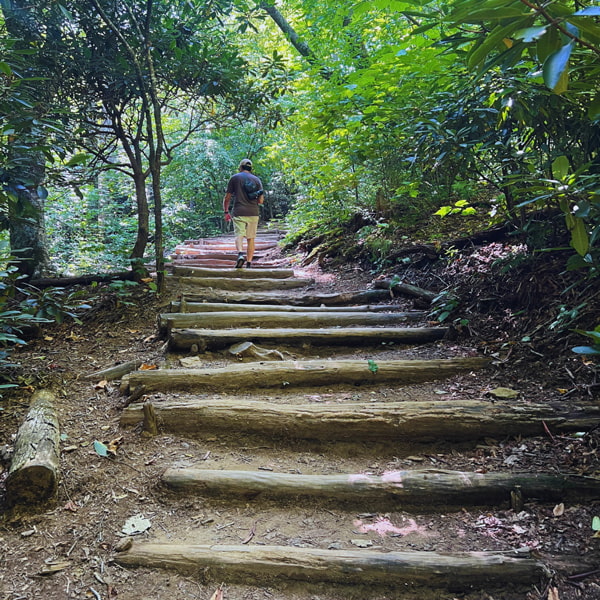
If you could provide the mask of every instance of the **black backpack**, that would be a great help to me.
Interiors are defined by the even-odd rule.
[[[260,195],[264,193],[263,189],[260,186],[258,181],[253,178],[249,177],[243,177],[243,187],[246,194],[249,199],[253,201],[257,199]]]

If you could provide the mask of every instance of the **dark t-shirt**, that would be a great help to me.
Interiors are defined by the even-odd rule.
[[[227,193],[233,194],[233,204],[232,215],[236,217],[245,216],[259,216],[259,210],[258,203],[260,195],[253,199],[249,197],[252,193],[262,189],[262,184],[259,178],[251,173],[246,171],[242,171],[232,176],[227,185]]]

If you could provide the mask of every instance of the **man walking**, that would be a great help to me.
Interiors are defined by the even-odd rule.
[[[259,207],[264,201],[264,193],[260,179],[252,173],[252,163],[250,159],[243,159],[240,163],[238,172],[230,178],[223,201],[223,207],[226,221],[233,219],[236,248],[238,252],[238,256],[235,267],[240,268],[246,263],[247,269],[251,267],[255,249],[255,241],[259,218]],[[247,255],[243,251],[243,240],[245,236],[247,243]],[[230,216],[229,210],[231,199],[233,199],[233,205]]]

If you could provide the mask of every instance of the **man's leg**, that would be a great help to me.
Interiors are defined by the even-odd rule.
[[[238,252],[238,257],[236,263],[236,268],[240,268],[244,265],[245,259],[243,251],[243,240],[246,233],[246,223],[242,217],[233,217],[234,230],[235,236],[235,242],[236,248]]]
[[[248,262],[252,262],[255,250],[255,238],[247,238],[247,260]]]

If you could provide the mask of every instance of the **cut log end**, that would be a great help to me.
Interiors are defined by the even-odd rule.
[[[46,465],[40,464],[35,464],[20,468],[19,470],[12,473],[7,480],[6,484],[7,492],[7,504],[12,507],[18,505],[34,505],[42,503],[53,497],[57,490],[58,482],[56,470]]]

